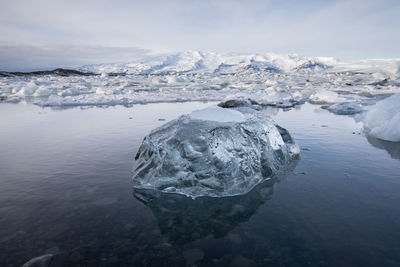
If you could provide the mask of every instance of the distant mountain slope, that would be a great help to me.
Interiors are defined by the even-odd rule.
[[[144,60],[125,63],[101,64],[87,65],[80,68],[81,71],[98,73],[107,72],[137,74],[160,74],[183,73],[233,73],[249,71],[280,72],[302,71],[306,70],[313,71],[323,71],[331,68],[338,62],[332,58],[304,57],[296,55],[260,54],[241,54],[235,53],[225,54],[221,54],[210,52],[188,51],[171,54],[156,56],[152,56]]]
[[[120,76],[132,74],[154,74],[159,75],[192,73],[205,74],[209,73],[220,74],[260,73],[271,74],[293,74],[306,75],[322,73],[361,73],[378,75],[377,79],[383,78],[400,79],[400,58],[396,59],[369,59],[349,62],[337,60],[329,57],[307,57],[294,54],[285,55],[268,53],[269,54],[220,53],[193,51],[185,51],[169,54],[151,55],[141,60],[131,61],[127,59],[127,63],[109,63],[85,65],[75,70],[67,69],[58,69],[46,71],[24,72],[0,72],[0,77],[51,75],[68,76],[80,75],[87,76],[97,75],[108,76]]]

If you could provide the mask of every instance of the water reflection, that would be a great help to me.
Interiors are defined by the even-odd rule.
[[[386,150],[390,156],[394,159],[400,159],[400,142],[392,142],[379,139],[375,138],[371,136],[367,136],[367,139],[370,144],[376,148]]]
[[[134,189],[134,196],[149,206],[157,220],[159,228],[162,234],[168,238],[171,243],[178,244],[183,244],[211,235],[217,238],[224,237],[240,223],[248,221],[260,206],[268,200],[272,198],[275,184],[279,181],[295,168],[299,161],[295,161],[283,172],[259,185],[245,195],[218,198],[210,197],[201,197],[194,200],[185,196],[146,190],[140,190]]]

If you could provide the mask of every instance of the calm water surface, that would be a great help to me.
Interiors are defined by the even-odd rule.
[[[399,144],[368,138],[362,133],[362,125],[350,117],[334,115],[309,104],[287,111],[271,109],[267,111],[280,125],[288,129],[302,149],[302,157],[294,171],[278,181],[272,181],[257,188],[245,196],[215,200],[205,199],[192,200],[173,196],[158,196],[146,203],[134,196],[131,185],[131,170],[135,154],[144,136],[154,128],[178,116],[213,103],[171,103],[142,105],[127,107],[53,109],[21,104],[0,104],[0,111],[0,253],[0,266],[20,266],[31,259],[46,254],[53,254],[49,266],[396,266],[400,266],[400,149]]]

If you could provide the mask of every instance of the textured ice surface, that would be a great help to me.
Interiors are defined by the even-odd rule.
[[[317,91],[310,96],[309,98],[312,103],[321,104],[330,103],[334,103],[339,101],[343,101],[344,99],[339,97],[337,93],[331,91],[325,90],[319,90],[321,91]]]
[[[136,155],[133,179],[134,187],[141,189],[151,189],[182,194],[195,198],[201,196],[212,196],[216,197],[238,195],[247,193],[256,185],[283,172],[292,161],[299,157],[299,148],[286,130],[278,126],[262,113],[249,109],[243,114],[235,110],[225,109],[218,107],[213,107],[200,111],[196,111],[189,115],[185,115],[162,126],[152,131],[144,140]],[[198,116],[198,114],[208,114],[209,116]],[[232,116],[231,120],[226,118]]]
[[[368,111],[363,118],[365,127],[369,134],[377,138],[389,141],[396,142],[400,142],[400,94],[395,94],[379,102]]]
[[[250,98],[264,105],[273,105],[279,107],[289,107],[307,101],[315,103],[330,103],[359,101],[379,95],[396,93],[400,92],[399,71],[400,59],[376,60],[366,60],[354,62],[342,62],[332,58],[304,57],[296,55],[256,54],[222,54],[193,51],[189,51],[170,55],[152,56],[141,61],[121,64],[103,64],[83,66],[80,70],[100,74],[96,76],[67,76],[49,75],[2,77],[0,72],[0,101],[15,102],[24,101],[43,106],[121,105],[158,102],[207,101],[219,101],[229,98],[236,99],[240,97]],[[125,74],[117,76],[106,75],[111,72]]]

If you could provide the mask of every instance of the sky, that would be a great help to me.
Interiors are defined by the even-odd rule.
[[[263,0],[148,0],[144,1],[128,0],[34,0],[0,0],[0,70],[19,71],[60,67],[73,67],[86,64],[97,63],[130,61],[150,54],[194,50],[218,52],[268,53],[294,53],[306,56],[329,56],[344,60],[352,60],[366,58],[400,58],[400,0]]]

